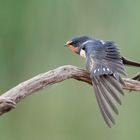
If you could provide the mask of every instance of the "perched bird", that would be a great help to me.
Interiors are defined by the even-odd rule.
[[[122,88],[125,84],[120,75],[126,75],[124,64],[127,65],[140,67],[140,63],[138,63],[128,60],[120,55],[119,49],[118,48],[116,44],[112,41],[108,41],[96,39],[86,36],[82,36],[78,37],[75,37],[68,41],[65,45],[67,47],[72,51],[80,55],[85,58],[86,58],[86,68],[87,70],[90,74],[90,78],[91,78],[98,105],[100,109],[102,115],[107,125],[110,127],[115,123],[114,117],[113,117],[112,113],[118,114],[118,110],[116,105],[119,104],[121,105],[121,100],[119,96],[124,95],[123,88]]]

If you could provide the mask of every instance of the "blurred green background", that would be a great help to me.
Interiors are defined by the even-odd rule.
[[[87,35],[98,38],[116,41],[120,48],[122,54],[129,58],[140,62],[140,1],[122,0],[50,0],[0,0],[0,92],[1,94],[19,83],[32,77],[38,74],[58,67],[62,65],[70,64],[85,68],[85,60],[80,58],[78,55],[71,53],[68,49],[63,47],[65,42],[72,37],[80,35]],[[74,80],[67,80],[35,94],[25,99],[17,105],[16,109],[0,117],[0,139],[5,140],[87,140],[100,139],[109,140],[136,140],[140,138],[140,95],[135,92],[137,94],[127,92],[123,99],[123,104],[120,108],[120,114],[116,118],[117,124],[112,129],[108,129],[102,118],[97,105],[93,91],[91,86]],[[130,77],[140,70],[137,68],[126,68]]]

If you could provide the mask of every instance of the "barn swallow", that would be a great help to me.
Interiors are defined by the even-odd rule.
[[[115,43],[116,42],[96,39],[86,36],[82,36],[78,37],[75,37],[68,41],[65,45],[67,47],[72,51],[76,53],[85,58],[86,58],[86,68],[90,75],[95,94],[100,111],[107,125],[110,127],[114,124],[115,124],[115,120],[113,116],[113,112],[118,115],[118,111],[117,104],[121,104],[121,100],[119,96],[124,95],[123,88],[125,84],[120,75],[125,75],[126,77],[126,72],[124,66],[125,65],[135,66],[140,67],[140,63],[138,63],[128,60],[120,55],[119,49]]]

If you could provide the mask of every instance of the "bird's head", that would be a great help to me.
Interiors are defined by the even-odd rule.
[[[78,37],[75,37],[70,40],[66,42],[65,46],[69,48],[71,51],[80,55],[83,57],[87,57],[85,55],[85,49],[83,47],[84,45],[82,44],[84,44],[89,40],[91,40],[91,38],[87,36],[82,36]]]

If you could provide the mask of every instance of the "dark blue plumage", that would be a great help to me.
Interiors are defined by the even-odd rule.
[[[122,86],[124,86],[124,82],[120,76],[121,74],[126,75],[124,67],[124,63],[125,64],[136,66],[140,66],[140,64],[132,61],[130,61],[121,56],[118,48],[116,44],[112,41],[107,41],[96,39],[91,38],[86,36],[80,36],[82,37],[77,37],[72,39],[66,43],[66,46],[76,53],[86,58],[86,68],[90,75],[93,85],[97,102],[99,106],[102,115],[106,123],[110,128],[112,124],[116,124],[113,116],[112,113],[118,114],[118,110],[116,104],[121,104],[120,95],[124,95]]]

